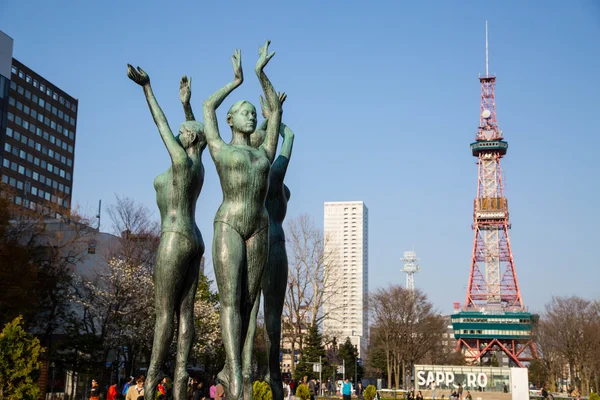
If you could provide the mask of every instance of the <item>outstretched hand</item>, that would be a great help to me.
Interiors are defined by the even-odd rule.
[[[264,99],[262,95],[260,97],[260,101],[262,114],[265,119],[267,119],[270,117],[271,109],[268,104],[268,102]],[[279,100],[281,105],[284,105],[283,104],[287,98],[287,94],[284,92],[279,92],[278,95]]]
[[[241,58],[241,51],[237,48],[231,58],[234,71],[234,75],[236,82],[240,83],[243,82],[243,74]]]
[[[268,48],[270,44],[270,40],[267,40],[264,46],[260,47],[259,48],[259,58],[256,64],[255,69],[257,73],[261,72],[275,54],[275,52],[268,53]]]
[[[131,65],[127,63],[128,69],[127,74],[130,79],[136,83],[141,86],[143,86],[150,83],[150,79],[146,72],[142,70],[138,65],[137,70]]]
[[[190,102],[191,96],[191,83],[192,79],[190,76],[189,78],[185,75],[181,78],[180,85],[180,99],[183,104],[187,104]]]

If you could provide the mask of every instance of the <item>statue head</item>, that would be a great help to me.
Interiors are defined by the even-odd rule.
[[[237,131],[246,134],[250,134],[254,132],[256,128],[257,122],[256,108],[248,101],[239,101],[232,105],[227,114],[227,122],[233,131]]]
[[[204,132],[202,128],[202,124],[196,121],[186,121],[181,124],[177,138],[179,142],[186,151],[190,149],[198,151],[202,151],[207,145],[206,138]]]

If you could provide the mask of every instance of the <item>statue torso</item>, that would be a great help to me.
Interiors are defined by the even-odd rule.
[[[265,207],[265,201],[269,185],[269,179],[270,163],[263,151],[249,146],[235,145],[225,145],[218,153],[213,156],[220,180],[223,193],[223,202],[216,214],[215,221],[222,221],[234,227],[242,236],[247,238],[258,230],[267,226],[268,217]]]
[[[188,157],[184,163],[173,164],[169,169],[155,178],[154,183],[157,204],[160,211],[161,219],[161,232],[173,231],[187,234],[192,233],[195,237],[199,232],[195,222],[195,213],[196,203],[203,185],[204,177],[204,168],[199,154],[198,159],[194,160]]]

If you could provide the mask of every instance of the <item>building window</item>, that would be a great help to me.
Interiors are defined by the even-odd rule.
[[[37,87],[38,89],[39,83],[35,78],[33,81],[33,85],[36,89]]]
[[[11,69],[12,74],[16,74],[18,73],[18,69],[13,65]]]
[[[22,70],[19,70],[18,73],[19,78],[23,79],[24,78],[24,74]]]
[[[26,81],[27,83],[31,83],[32,81],[32,77],[30,75],[26,75]]]

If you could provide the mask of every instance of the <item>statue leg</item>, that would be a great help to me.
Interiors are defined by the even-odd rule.
[[[167,357],[174,330],[174,316],[177,299],[177,295],[185,275],[180,271],[185,271],[189,262],[189,256],[195,250],[189,240],[182,240],[183,235],[173,232],[163,232],[157,252],[154,275],[155,293],[155,308],[156,314],[154,338],[150,363],[144,387],[144,396],[146,400],[153,400],[157,384],[160,379],[161,367]]]
[[[214,221],[214,234],[212,252],[215,276],[219,292],[220,308],[220,320],[222,337],[226,356],[225,368],[218,374],[219,381],[225,386],[228,400],[239,400],[242,395],[242,372],[241,365],[242,329],[240,308],[241,304],[241,270],[245,267],[246,249],[244,241],[239,233],[229,225],[222,222]]]
[[[244,400],[252,400],[252,390],[253,379],[252,372],[252,357],[254,341],[256,330],[256,320],[259,308],[260,300],[260,291],[263,273],[268,259],[269,233],[268,226],[263,229],[246,241],[247,261],[247,291],[246,303],[243,311],[247,319],[247,332],[246,330],[242,356],[242,371],[244,379]]]
[[[262,289],[264,296],[264,308],[266,339],[266,348],[268,357],[269,371],[265,379],[271,387],[273,396],[273,400],[283,400],[283,391],[280,362],[281,320],[287,285],[288,265],[285,244],[285,240],[274,243],[270,246],[269,259],[262,281]]]
[[[186,369],[189,356],[193,343],[195,331],[194,320],[194,301],[197,289],[199,276],[200,264],[203,252],[202,251],[190,262],[181,293],[178,316],[179,317],[177,349],[174,376],[173,396],[174,400],[185,400],[187,397],[187,385],[189,376]]]

